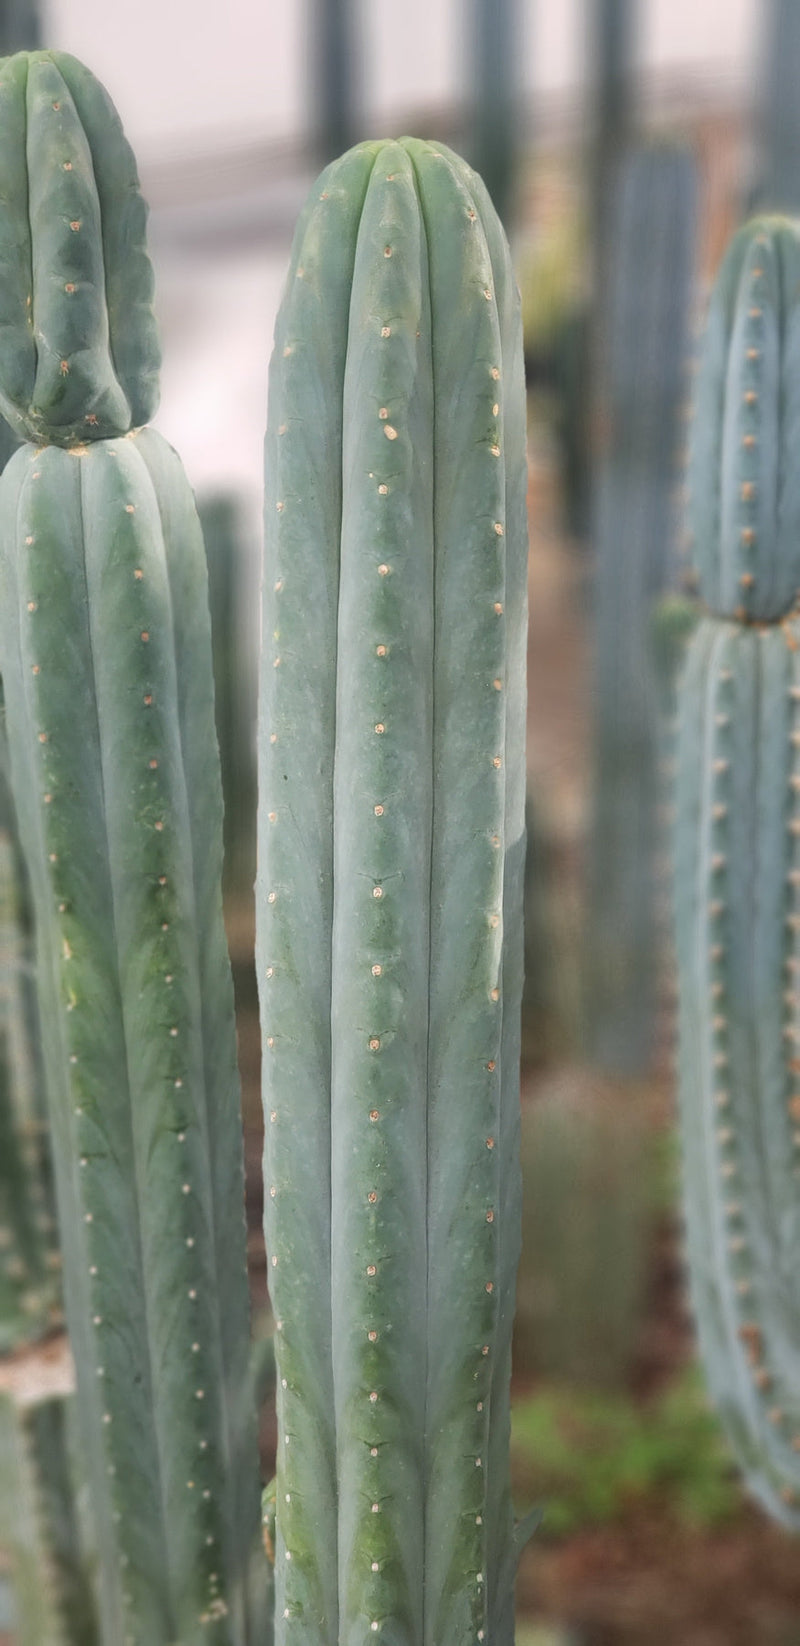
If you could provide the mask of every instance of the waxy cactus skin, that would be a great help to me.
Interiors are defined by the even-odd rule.
[[[508,1479],[508,1385],[514,1286],[519,1241],[518,1082],[522,941],[526,575],[524,397],[519,310],[504,237],[482,184],[464,163],[440,145],[406,140],[360,145],[322,173],[300,221],[275,337],[266,454],[266,547],[263,590],[257,958],[264,1054],[266,1234],[277,1329],[279,1444],[276,1501],[276,1641],[318,1646],[375,1639],[457,1646],[472,1638],[511,1642],[516,1551]]]
[[[734,238],[723,262],[711,300],[696,386],[689,468],[689,524],[702,601],[714,612],[746,621],[778,621],[792,608],[800,588],[800,468],[796,460],[800,430],[800,225],[787,219],[764,217],[744,227]]]
[[[800,627],[792,613],[800,583],[800,489],[795,458],[800,400],[799,229],[782,219],[765,218],[742,229],[724,260],[711,306],[698,383],[691,456],[691,521],[702,595],[711,609],[691,638],[680,688],[675,863],[676,931],[680,989],[680,1095],[689,1273],[707,1382],[748,1487],[776,1519],[800,1528],[800,1291],[797,1264],[800,1217]]]
[[[40,443],[65,445],[119,434],[150,420],[157,406],[160,353],[152,308],[153,278],[145,242],[146,208],[140,193],[134,158],[108,95],[85,67],[64,52],[34,51],[0,60],[0,371],[0,410],[18,436]]]
[[[796,1372],[800,1325],[797,1254],[800,1237],[800,767],[800,626],[755,628],[706,618],[692,638],[681,688],[675,862],[678,958],[681,982],[681,1094],[689,1265],[692,1293],[709,1387],[750,1488],[776,1517],[800,1527],[800,1393]]]
[[[257,1525],[257,1482],[251,1425],[244,1407],[248,1327],[237,1079],[230,977],[221,920],[221,809],[213,714],[204,555],[191,495],[174,452],[153,431],[76,450],[22,448],[0,479],[0,638],[13,776],[36,913],[44,1043],[64,1250],[68,1318],[75,1349],[105,1584],[105,1631],[129,1609],[125,1633],[140,1641],[246,1641],[239,1581]]]
[[[107,1646],[260,1646],[266,1629],[266,1577],[259,1548],[257,1447],[250,1395],[241,1133],[232,985],[222,920],[222,805],[215,729],[205,554],[192,495],[176,455],[155,432],[137,427],[156,405],[158,362],[142,204],[133,159],[107,96],[83,67],[61,54],[32,52],[0,63],[0,285],[0,407],[26,441],[0,477],[0,652],[13,785],[34,904],[44,1057],[64,1263],[65,1301],[76,1370],[85,1462],[97,1541],[102,1637]]]

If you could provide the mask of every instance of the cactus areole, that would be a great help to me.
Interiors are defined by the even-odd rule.
[[[520,318],[506,241],[482,182],[456,155],[434,143],[408,139],[361,144],[329,167],[314,186],[298,228],[272,356],[266,459],[266,545],[263,584],[257,954],[264,1056],[266,1242],[277,1327],[279,1437],[275,1535],[276,1641],[321,1646],[379,1640],[440,1646],[512,1642],[516,1546],[508,1479],[510,1345],[519,1234],[519,1023],[522,970],[526,586],[525,417]]]
[[[732,242],[712,297],[693,430],[691,520],[703,595],[711,609],[692,637],[681,687],[678,753],[675,889],[680,996],[680,1086],[689,1271],[708,1385],[749,1488],[777,1519],[800,1529],[800,1290],[797,1259],[800,1234],[800,628],[794,610],[800,585],[800,484],[796,455],[800,418],[800,227],[769,217],[748,225]]]

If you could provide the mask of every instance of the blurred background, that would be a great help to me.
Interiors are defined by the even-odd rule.
[[[270,342],[296,213],[319,166],[361,136],[414,132],[447,140],[482,170],[508,230],[522,294],[529,398],[530,648],[523,1100],[524,1242],[515,1348],[513,1462],[519,1509],[541,1502],[543,1527],[524,1557],[518,1587],[518,1646],[796,1646],[800,1641],[800,1550],[744,1500],[701,1389],[683,1283],[673,1079],[674,1005],[668,887],[669,798],[674,677],[692,615],[692,581],[681,533],[681,487],[692,364],[707,291],[728,236],[754,206],[800,211],[800,0],[408,0],[392,9],[368,0],[227,1],[223,8],[185,0],[51,0],[34,15],[29,2],[2,0],[2,51],[40,40],[80,56],[109,88],[137,154],[147,199],[165,358],[159,428],[180,451],[200,503],[209,555],[220,734],[226,795],[226,906],[240,1017],[253,1292],[259,1334],[271,1333],[261,1232],[259,1054],[253,945],[255,675],[262,448]],[[266,1476],[274,1433],[268,1397],[262,1423]]]

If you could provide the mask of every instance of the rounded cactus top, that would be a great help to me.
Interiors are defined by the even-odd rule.
[[[800,247],[800,223],[772,216],[753,219],[734,237],[722,264],[711,299],[696,388],[690,455],[689,523],[702,597],[713,611],[745,620],[775,621],[792,609],[800,592]]]
[[[35,50],[0,60],[0,411],[19,435],[34,442],[66,445],[117,435],[148,421],[157,406],[160,353],[152,305],[153,276],[145,239],[147,209],[140,192],[135,160],[109,96],[88,70],[69,54]]]

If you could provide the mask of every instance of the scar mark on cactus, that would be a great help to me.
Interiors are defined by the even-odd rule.
[[[383,431],[385,435],[390,441],[394,441],[398,436],[397,431],[393,426],[386,424]]]
[[[390,258],[393,254],[393,248],[389,245],[384,246],[384,258]]]
[[[68,375],[70,369],[68,360],[62,359],[60,362],[60,372],[62,376]]]

